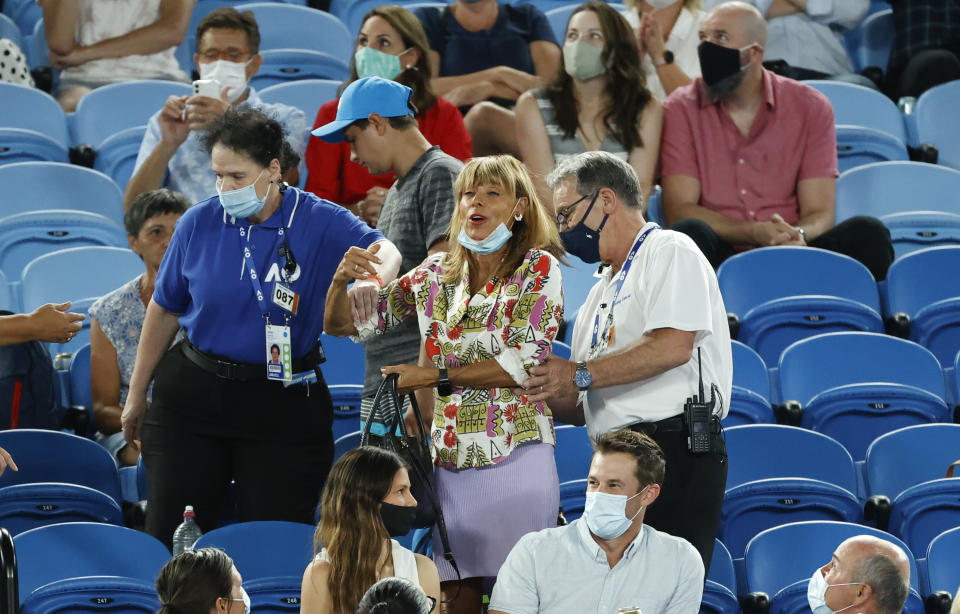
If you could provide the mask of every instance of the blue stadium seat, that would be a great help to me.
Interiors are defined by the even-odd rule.
[[[555,428],[556,437],[555,456],[559,481],[564,482],[586,478],[588,474],[593,455],[593,447],[585,426],[561,425]]]
[[[140,146],[147,129],[145,125],[131,127],[115,133],[104,140],[97,148],[94,169],[108,175],[121,189],[125,189],[134,169]]]
[[[838,125],[836,131],[838,158],[838,169],[841,173],[852,168],[876,162],[895,161],[906,161],[910,159],[905,143],[882,131],[860,126]]]
[[[100,214],[121,224],[123,217],[122,195],[118,186],[107,176],[94,170],[73,165],[51,162],[24,162],[0,166],[0,191],[4,196],[0,201],[0,218],[23,212],[54,208],[85,211]]]
[[[561,341],[556,340],[552,342],[552,347],[551,351],[554,355],[566,360],[569,360],[572,352],[572,348],[567,344]]]
[[[328,80],[335,81],[338,87],[342,81],[349,79],[350,73],[348,63],[344,60],[329,53],[300,49],[274,49],[262,51],[263,62],[257,73],[251,80],[251,85],[259,91],[272,86],[306,80]],[[335,95],[316,100],[313,116],[308,114],[308,119],[316,116],[315,112],[323,102],[333,99]],[[286,104],[292,104],[282,100]]]
[[[0,310],[13,311],[14,306],[19,311],[19,305],[14,305],[12,301],[10,285],[6,276],[1,269],[0,272]]]
[[[564,297],[564,312],[572,315],[586,300],[591,290],[598,280],[596,276],[600,263],[587,263],[572,255],[566,255],[567,265],[561,265],[561,269]]]
[[[960,276],[955,274],[960,268],[960,246],[941,246],[912,252],[895,261],[888,272],[887,285],[889,300],[889,315],[909,324],[909,338],[931,350],[942,365],[950,365],[960,349]]]
[[[573,3],[549,9],[545,13],[555,37],[558,42],[562,42],[565,38],[567,24],[573,12],[580,4]]]
[[[382,0],[330,0],[329,11],[341,20],[352,34],[357,35],[363,24],[363,17],[372,10],[385,4]],[[413,11],[415,6],[430,4],[434,4],[441,7],[447,3],[437,2],[411,2],[411,0],[399,0],[393,3]]]
[[[0,478],[0,522],[14,534],[45,525],[82,520],[122,524],[120,485],[116,462],[104,448],[90,440],[56,431],[23,429],[0,432],[0,446],[7,450],[17,460],[20,472],[7,471]]]
[[[355,431],[341,436],[335,440],[335,445],[333,462],[335,463],[343,454],[352,449],[359,447],[361,436],[361,431]]]
[[[957,589],[960,584],[960,559],[957,555],[960,550],[960,526],[945,531],[931,541],[926,553],[927,574],[923,592],[928,595],[937,591],[947,591],[954,597],[958,597]]]
[[[835,122],[838,126],[845,125],[866,127],[886,133],[896,138],[902,146],[906,143],[907,137],[902,114],[896,105],[888,97],[876,90],[863,86],[839,81],[821,80],[808,80],[803,83],[818,90],[828,98],[834,110]]]
[[[648,221],[654,222],[664,227],[667,226],[662,204],[662,189],[660,185],[654,185],[652,191],[646,202],[646,208],[644,212],[644,218]]]
[[[75,120],[76,140],[77,144],[87,144],[99,149],[100,145],[108,138],[116,133],[126,129],[146,125],[153,114],[162,109],[169,96],[188,96],[192,94],[192,88],[188,84],[166,80],[140,80],[116,83],[96,88],[83,97],[77,105]]]
[[[320,107],[325,103],[336,98],[336,92],[340,85],[338,81],[327,78],[312,78],[286,83],[282,83],[262,89],[258,93],[263,101],[269,103],[282,103],[302,109],[306,115],[308,124],[312,126],[313,118],[315,118]]]
[[[40,67],[50,67],[51,63],[49,53],[49,48],[46,40],[44,23],[42,19],[37,20],[32,30],[32,36],[27,35],[27,50],[26,48],[28,62],[32,69]],[[59,70],[53,71],[53,92],[59,83]]]
[[[348,338],[342,338],[323,333],[321,337],[322,347],[327,360],[320,366],[325,380],[328,385],[345,384],[363,384],[365,369],[365,358],[362,344],[353,342]]]
[[[847,332],[824,334],[797,342],[784,351],[779,364],[780,391],[785,404],[802,409],[802,426],[828,435],[841,442],[856,460],[864,459],[869,444],[878,436],[902,427],[949,420],[943,375],[939,363],[930,351],[910,341],[880,334]]]
[[[339,19],[330,13],[306,7],[274,2],[253,2],[236,5],[238,11],[249,10],[253,12],[258,25],[261,37],[260,51],[271,49],[304,49],[325,52],[346,62],[350,60],[353,54],[355,37]]]
[[[946,167],[917,162],[879,162],[851,169],[841,174],[837,182],[836,219],[838,223],[856,215],[868,215],[880,218],[890,230],[897,256],[918,249],[944,243],[960,244],[960,208],[955,197],[960,191],[960,171]]]
[[[840,331],[883,331],[878,291],[873,277],[864,265],[845,255],[810,247],[769,247],[755,249],[733,256],[722,264],[717,273],[719,285],[727,311],[735,315],[739,323],[738,339],[756,350],[767,365],[776,365],[783,349],[795,341],[820,333]]]
[[[705,583],[700,610],[700,614],[737,614],[740,609],[736,594],[737,586],[734,566],[730,553],[722,541],[716,539],[708,575]]]
[[[300,611],[300,593],[304,570],[313,557],[313,538],[315,529],[314,525],[277,521],[258,521],[237,523],[216,529],[205,534],[195,543],[195,548],[216,547],[224,550],[230,555],[244,580],[243,585],[251,599],[251,611],[276,613]]]
[[[938,163],[960,170],[960,124],[954,112],[960,99],[960,79],[931,88],[924,92],[917,101],[914,111],[916,119],[918,136],[920,143],[931,143],[937,146],[939,151]]]
[[[904,550],[909,559],[911,591],[903,610],[904,614],[924,614],[923,602],[918,591],[917,566],[912,554],[903,542],[894,536],[870,527],[849,523],[826,521],[810,521],[789,524],[769,529],[757,535],[747,546],[745,557],[746,582],[747,592],[764,592],[770,597],[770,614],[810,614],[807,598],[808,581],[814,571],[829,562],[834,551],[845,539],[859,535],[871,535],[892,542]]]
[[[101,246],[124,247],[128,246],[125,229],[117,223],[98,214],[72,210],[49,209],[16,214],[0,219],[0,268],[8,273],[17,282],[25,266],[34,259],[51,252],[72,247],[91,246]]]
[[[6,0],[3,4],[3,14],[9,17],[18,27],[23,36],[26,36],[33,31],[35,24],[42,19],[42,10],[35,0]]]
[[[722,510],[719,536],[735,558],[741,558],[750,539],[767,528],[793,522],[812,520],[833,520],[856,522],[861,519],[861,508],[857,496],[857,476],[853,459],[841,444],[827,436],[804,429],[788,426],[755,424],[725,429],[727,449],[731,459]]]
[[[155,585],[158,572],[171,556],[163,543],[143,532],[111,525],[91,523],[66,523],[34,529],[14,537],[17,552],[19,579],[19,593],[23,614],[34,614],[56,612],[156,612],[159,608]]]
[[[891,501],[892,513],[889,517],[889,529],[908,543],[913,551],[923,553],[932,539],[944,530],[960,525],[960,477],[945,478],[947,471],[951,464],[960,458],[960,424],[930,424],[903,428],[879,437],[868,448],[866,456],[866,478],[867,492],[870,496],[883,495]],[[883,518],[886,514],[881,513],[880,525],[883,529]],[[877,503],[882,509],[886,503]]]
[[[25,47],[23,35],[18,25],[8,16],[6,14],[0,13],[0,38],[5,38],[10,40],[18,46],[25,54]]]
[[[358,384],[334,384],[329,386],[333,404],[333,435],[336,440],[341,436],[354,431],[359,423],[361,412],[361,403],[363,386]]]
[[[876,66],[885,72],[887,68],[894,37],[894,23],[892,9],[887,9],[869,15],[861,24],[859,28],[858,46],[853,56],[854,64],[858,71],[870,66]]]
[[[40,90],[7,83],[0,83],[0,127],[32,131],[47,136],[49,142],[54,143],[65,151],[69,144],[69,138],[66,117],[61,107],[52,96]]]
[[[725,427],[758,423],[775,423],[775,419],[770,400],[770,387],[767,368],[762,358],[750,347],[739,341],[732,341],[733,371],[733,385],[729,407],[729,412],[723,423]]]
[[[67,149],[61,144],[49,137],[33,130],[16,128],[0,127],[0,165],[22,162],[50,162],[69,163],[69,156]]]
[[[88,342],[72,354],[69,369],[69,393],[70,405],[85,408],[87,412],[89,428],[88,435],[92,436],[97,427],[92,412],[91,369],[90,360],[90,346]]]
[[[582,478],[559,483],[560,505],[564,517],[569,524],[582,516],[585,503],[585,497],[588,479]]]

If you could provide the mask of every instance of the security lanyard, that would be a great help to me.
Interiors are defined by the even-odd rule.
[[[599,330],[600,326],[600,318],[599,309],[595,316],[595,320],[593,328],[590,352],[592,355],[597,345],[600,338],[606,338],[613,326],[614,322],[614,315],[613,311],[629,270],[639,250],[652,231],[660,228],[658,224],[654,224],[640,235],[632,247],[623,266],[622,266],[617,278],[617,283],[606,321],[604,331],[602,337]]]
[[[240,227],[239,235],[241,248],[243,252],[244,260],[243,264],[247,271],[258,306],[266,322],[269,324],[270,320],[269,305],[263,291],[252,253],[249,247],[249,241],[252,234],[252,225],[246,228]],[[287,224],[283,221],[282,200],[281,202],[280,213],[281,223],[282,227],[277,230],[278,241],[286,241],[287,230]],[[271,249],[271,254],[275,251],[276,245],[276,241]],[[291,315],[285,314],[285,320],[289,321]],[[282,271],[284,267],[280,267]]]

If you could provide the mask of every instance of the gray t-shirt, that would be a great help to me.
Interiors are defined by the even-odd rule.
[[[464,164],[443,152],[437,145],[423,154],[404,177],[398,179],[388,192],[383,203],[377,227],[389,241],[395,244],[403,257],[398,276],[412,270],[423,262],[431,245],[445,237],[454,208],[454,182]],[[366,371],[363,395],[362,418],[365,419],[381,378],[380,370],[383,366],[418,362],[420,335],[416,319],[411,319],[392,329],[389,334],[375,336],[365,342]]]

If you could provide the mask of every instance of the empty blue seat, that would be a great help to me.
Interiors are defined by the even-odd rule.
[[[329,7],[329,11],[343,22],[349,31],[355,35],[359,32],[363,22],[363,17],[372,10],[384,5],[383,0],[331,0]],[[394,3],[405,7],[409,4],[409,0],[400,0]]]
[[[585,502],[585,496],[588,483],[588,479],[584,478],[561,482],[559,486],[561,511],[568,524],[581,517],[583,513]]]
[[[905,143],[885,132],[862,126],[838,125],[836,130],[838,161],[838,169],[841,173],[852,168],[876,162],[895,161],[906,161],[910,159]]]
[[[818,90],[828,98],[834,110],[835,123],[839,126],[844,125],[866,127],[886,133],[896,138],[902,146],[906,143],[907,137],[902,114],[896,105],[887,96],[876,90],[863,86],[839,81],[819,80],[808,80],[803,82]]]
[[[942,365],[950,365],[960,349],[960,277],[956,273],[960,268],[960,246],[941,246],[912,252],[895,261],[888,272],[887,285],[889,300],[890,316],[909,326],[909,338],[931,350]]]
[[[593,455],[593,447],[585,426],[561,425],[555,428],[556,437],[555,456],[559,481],[564,482],[586,478],[588,474]]]
[[[10,40],[23,50],[24,50],[24,39],[20,29],[16,23],[11,18],[5,14],[0,13],[0,38],[5,38]]]
[[[281,103],[296,107],[303,110],[309,122],[312,122],[321,105],[336,98],[336,92],[340,85],[339,81],[328,78],[311,78],[273,85],[257,92],[262,100],[268,103]]]
[[[960,206],[954,196],[960,192],[960,171],[946,167],[917,162],[878,162],[851,169],[841,174],[837,181],[836,218],[838,223],[856,215],[867,215],[880,218],[890,230],[897,256],[922,248],[942,244],[960,244]]]
[[[549,9],[545,13],[555,37],[557,41],[563,41],[565,38],[567,24],[573,12],[580,4],[567,4],[567,5]]]
[[[0,127],[35,131],[44,135],[63,148],[69,145],[68,129],[65,114],[57,101],[47,93],[37,89],[6,83],[0,83]]]
[[[930,351],[910,341],[880,334],[847,332],[824,334],[797,342],[784,351],[779,364],[779,377],[781,397],[786,405],[802,411],[802,426],[827,434],[841,442],[856,460],[864,459],[869,444],[880,435],[905,426],[949,420],[943,375],[939,363]]]
[[[50,209],[16,214],[0,219],[0,269],[8,272],[15,281],[19,281],[24,267],[33,260],[51,252],[72,247],[97,246],[127,247],[126,231],[116,222],[101,215],[82,211]]]
[[[12,303],[10,286],[6,276],[1,269],[0,272],[0,310],[12,311],[11,308],[15,307],[19,310],[19,305],[15,305]]]
[[[90,347],[89,343],[84,345],[72,354],[69,369],[69,398],[71,406],[81,407],[87,410],[89,429],[88,434],[92,435],[96,430],[96,426],[92,411],[92,397],[91,382]]]
[[[586,300],[591,290],[598,280],[596,276],[599,267],[599,263],[587,263],[572,255],[567,255],[567,265],[562,265],[561,272],[564,297],[564,308],[566,313],[572,315]]]
[[[285,84],[305,80],[333,80],[338,85],[351,77],[347,61],[328,53],[303,49],[274,49],[261,51],[263,62],[257,73],[251,80],[251,85],[258,90],[281,84]],[[315,111],[323,103],[336,97],[333,95],[317,101],[312,116],[308,114],[308,117],[315,117]]]
[[[834,551],[845,539],[859,535],[871,535],[893,543],[903,549],[909,559],[911,591],[903,610],[904,614],[924,614],[923,603],[918,591],[917,567],[914,557],[904,543],[894,536],[870,527],[849,523],[826,521],[808,521],[775,527],[758,534],[747,546],[745,557],[746,585],[749,592],[764,592],[770,597],[770,614],[810,614],[807,598],[808,583],[813,571],[829,562]]]
[[[162,543],[146,533],[112,525],[89,523],[67,523],[37,528],[14,537],[17,554],[21,613],[97,611],[118,612],[154,612],[159,608],[155,585],[158,572],[171,556]]]
[[[361,431],[355,431],[338,437],[335,441],[333,462],[335,463],[343,454],[352,449],[359,447],[361,436]]]
[[[937,146],[939,151],[938,163],[960,170],[960,122],[954,112],[960,99],[960,79],[928,89],[918,99],[914,112],[916,118],[918,138],[921,143],[931,143]]]
[[[277,521],[258,521],[237,523],[216,529],[205,534],[195,543],[195,548],[214,547],[222,549],[230,555],[244,580],[244,588],[250,597],[252,610],[258,612],[300,612],[300,592],[304,569],[313,557],[313,540],[315,529],[314,525]]]
[[[110,136],[125,129],[146,125],[153,114],[162,109],[169,96],[188,96],[192,94],[192,88],[188,84],[166,80],[139,80],[116,83],[96,88],[83,97],[77,105],[75,120],[76,142],[80,144],[87,144],[97,148]]]
[[[770,527],[804,520],[836,520],[854,522],[861,520],[861,508],[857,496],[857,476],[853,459],[840,443],[827,436],[804,429],[788,426],[755,424],[725,429],[727,449],[731,459],[722,510],[719,536],[735,558],[742,557],[747,544],[753,536]]]
[[[916,552],[925,552],[930,541],[944,530],[960,525],[960,477],[945,478],[947,471],[951,464],[960,458],[960,424],[930,424],[903,428],[879,437],[868,448],[866,456],[866,482],[868,496],[883,495],[892,502],[889,523],[889,530],[899,536]]]
[[[22,162],[52,162],[69,163],[69,156],[66,147],[44,134],[31,130],[16,128],[0,127],[0,165]]]
[[[365,366],[365,358],[362,344],[353,342],[348,338],[335,337],[324,332],[321,336],[322,347],[327,360],[320,366],[327,385],[346,384],[362,385],[364,380]]]
[[[33,31],[34,26],[42,17],[42,8],[33,0],[6,0],[3,4],[3,13],[11,19],[18,27],[20,31],[24,36]]]
[[[337,17],[329,13],[311,8],[275,2],[254,2],[235,5],[238,11],[251,10],[257,22],[261,38],[260,51],[272,49],[303,49],[324,52],[347,62],[352,58],[354,47],[355,37]]]
[[[355,431],[360,420],[361,410],[361,403],[363,386],[358,384],[335,384],[329,386],[333,404],[333,435],[335,439],[348,433]]]
[[[942,533],[931,541],[926,552],[927,580],[923,587],[925,595],[938,591],[945,591],[958,598],[957,589],[960,584],[960,559],[957,555],[960,550],[960,525]]]
[[[0,488],[0,524],[14,535],[40,527],[69,522],[94,522],[123,525],[123,514],[119,503],[102,492],[82,485],[52,482],[20,484]]]
[[[776,364],[783,349],[795,341],[820,333],[839,331],[884,331],[875,279],[864,265],[847,256],[821,249],[805,247],[768,247],[755,249],[735,255],[723,263],[717,273],[719,285],[727,311],[735,316],[739,323],[738,339],[756,350],[768,366]]]
[[[552,342],[552,348],[551,350],[552,354],[562,359],[569,360],[571,355],[572,349],[569,345],[560,341],[556,340]]]
[[[0,201],[0,218],[22,212],[54,208],[84,211],[100,214],[120,224],[123,218],[122,195],[118,186],[107,176],[94,170],[73,165],[53,162],[24,162],[0,166],[0,191],[4,196]]]
[[[737,586],[734,567],[730,552],[718,538],[714,546],[712,558],[704,588],[700,610],[700,614],[737,614],[740,609],[736,594]]]
[[[750,347],[739,341],[732,341],[733,373],[733,384],[729,406],[729,412],[723,422],[725,427],[757,423],[774,423],[775,419],[770,400],[770,388],[767,368],[762,358]]]
[[[97,149],[94,169],[108,175],[121,189],[125,189],[126,185],[133,173],[140,146],[147,129],[145,125],[131,127],[115,133],[102,141]]]
[[[894,21],[891,8],[870,14],[860,25],[857,49],[853,56],[854,64],[858,71],[870,66],[876,66],[885,72],[887,68],[894,37]]]

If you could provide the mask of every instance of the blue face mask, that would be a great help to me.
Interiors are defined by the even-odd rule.
[[[488,236],[479,241],[474,240],[467,235],[465,228],[461,228],[457,238],[458,243],[465,248],[470,251],[477,254],[485,255],[493,253],[501,249],[512,236],[512,232],[502,221]]]
[[[560,236],[566,250],[587,263],[600,262],[599,246],[600,234],[610,214],[605,214],[599,226],[596,230],[588,228],[585,223],[597,199],[599,191],[593,197],[587,210],[577,225],[569,230],[560,232]]]
[[[642,507],[630,518],[625,517],[627,501],[640,495],[648,488],[646,487],[631,497],[595,491],[586,492],[585,505],[583,515],[589,529],[596,536],[602,539],[614,539],[624,534],[630,527],[634,519],[642,511]]]
[[[257,214],[264,208],[269,190],[269,186],[265,195],[262,199],[257,196],[255,185],[264,171],[261,171],[257,178],[249,185],[237,189],[224,192],[220,187],[220,182],[216,183],[221,205],[229,216],[237,218],[247,218]]]

